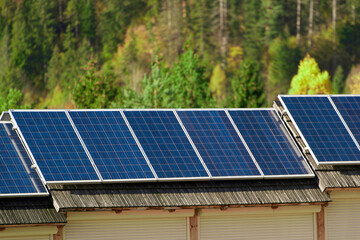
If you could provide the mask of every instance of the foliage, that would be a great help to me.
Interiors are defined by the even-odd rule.
[[[331,93],[331,84],[329,75],[327,71],[321,72],[319,68],[317,63],[313,57],[312,59],[308,53],[305,58],[301,60],[299,65],[298,72],[291,80],[291,85],[289,90],[289,94],[327,94]]]
[[[5,98],[1,96],[0,97],[0,111],[6,111],[10,109],[16,109],[23,108],[27,108],[27,106],[22,106],[21,104],[23,99],[23,95],[21,91],[17,89],[11,88],[10,88],[8,93],[6,97]]]
[[[226,92],[227,82],[226,75],[224,71],[219,64],[217,65],[216,65],[213,71],[212,75],[210,79],[210,83],[209,87],[212,94],[220,103],[224,100],[226,96]]]
[[[286,36],[276,38],[270,45],[269,50],[269,62],[268,73],[267,94],[267,98],[270,103],[275,99],[278,94],[287,92],[289,88],[291,79],[297,71],[297,65],[300,60],[300,50],[296,45],[295,38],[286,38]]]
[[[233,93],[232,97],[228,101],[228,107],[240,108],[244,108],[246,107],[251,108],[260,107],[264,104],[265,100],[265,96],[263,90],[263,80],[260,74],[260,67],[258,63],[252,60],[246,59],[240,64],[239,70],[236,74],[231,80],[231,85]]]
[[[117,88],[114,83],[113,78],[109,76],[99,76],[96,71],[95,64],[96,66],[97,61],[92,57],[86,66],[82,67],[82,71],[78,82],[76,82],[72,92],[75,103],[78,108],[105,108],[110,106],[111,101],[113,101],[117,95]]]
[[[142,102],[144,107],[153,108],[157,108],[168,107],[169,102],[168,101],[168,93],[169,89],[166,87],[170,85],[170,76],[167,69],[164,66],[157,63],[154,63],[152,67],[151,74],[150,76],[145,75],[143,82],[143,87]]]
[[[204,68],[200,65],[198,57],[194,54],[193,50],[189,49],[183,53],[179,59],[179,61],[174,65],[170,71],[171,76],[169,83],[166,87],[170,91],[168,92],[169,100],[168,98],[169,107],[176,108],[195,108],[208,107],[213,103],[209,89],[209,82],[204,77]]]
[[[332,26],[332,7],[326,0],[314,1],[314,10],[311,47],[309,43],[310,30],[309,1],[302,1],[300,36],[301,41],[295,44],[297,11],[295,1],[267,0],[200,0],[195,1],[169,0],[100,0],[2,0],[0,4],[0,96],[6,96],[10,88],[16,88],[23,92],[25,101],[37,107],[73,107],[72,91],[79,76],[84,74],[80,67],[87,63],[92,53],[99,60],[95,76],[114,76],[117,89],[116,97],[108,97],[114,101],[112,105],[140,107],[151,106],[162,107],[169,106],[180,107],[222,106],[222,99],[233,99],[229,81],[239,75],[239,68],[244,59],[256,61],[259,68],[259,74],[265,82],[259,83],[258,89],[262,89],[267,99],[266,104],[271,104],[277,94],[287,92],[289,88],[289,81],[295,73],[298,62],[308,53],[317,60],[320,69],[327,71],[335,84],[335,71],[337,66],[342,65],[344,77],[348,75],[351,66],[360,63],[360,3],[356,0],[338,1],[336,27],[335,32]],[[159,88],[164,92],[165,97],[144,105],[144,93]],[[153,79],[163,78],[167,74],[166,83],[154,83]],[[154,64],[161,69],[162,76],[154,69]],[[350,88],[355,91],[355,85],[350,84]],[[210,91],[217,92],[213,98]],[[193,57],[186,50],[191,49]],[[216,65],[221,65],[222,73]]]
[[[336,69],[332,82],[332,90],[334,94],[339,94],[343,93],[344,88],[345,84],[344,77],[343,69],[341,65],[339,65]]]
[[[360,64],[358,64],[354,66],[353,65],[350,72],[347,77],[345,85],[345,91],[351,94],[360,94]]]

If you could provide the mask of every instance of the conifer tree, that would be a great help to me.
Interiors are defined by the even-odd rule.
[[[331,84],[329,75],[327,71],[321,72],[317,63],[315,59],[311,58],[308,53],[305,58],[301,60],[298,68],[298,73],[292,78],[291,85],[289,90],[289,94],[327,94],[331,93]]]
[[[345,84],[344,77],[343,69],[341,65],[337,66],[335,73],[333,77],[332,84],[332,90],[334,94],[339,94],[343,93],[344,88]]]
[[[258,63],[252,60],[245,59],[241,64],[237,73],[231,80],[231,84],[233,95],[228,101],[228,107],[243,108],[247,107],[252,108],[261,107],[265,101],[265,97],[263,84],[263,80],[260,74],[260,67]]]

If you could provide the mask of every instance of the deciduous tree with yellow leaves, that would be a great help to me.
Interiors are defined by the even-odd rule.
[[[308,53],[305,58],[301,60],[298,68],[298,73],[292,78],[291,85],[289,90],[289,94],[331,94],[331,86],[330,77],[327,71],[321,72],[317,63],[315,59],[311,58]]]

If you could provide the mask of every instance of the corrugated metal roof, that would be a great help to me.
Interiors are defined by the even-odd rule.
[[[9,225],[32,224],[45,224],[62,223],[66,223],[66,218],[62,213],[58,213],[54,208],[49,197],[44,198],[42,197],[35,197],[31,198],[6,198],[0,199],[0,225]]]
[[[163,183],[165,182],[149,183],[105,184],[93,185],[58,185],[50,187],[50,191],[53,198],[54,203],[60,211],[64,211],[68,209],[85,208],[124,208],[147,207],[172,207],[205,206],[244,205],[277,204],[327,202],[331,200],[327,193],[322,192],[319,188],[315,179],[286,180],[236,181],[218,181]]]

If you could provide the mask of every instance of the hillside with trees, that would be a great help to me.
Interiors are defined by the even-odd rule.
[[[354,0],[161,0],[0,0],[0,110],[15,108],[155,108],[250,107],[269,106],[278,94],[360,93],[360,1]]]

